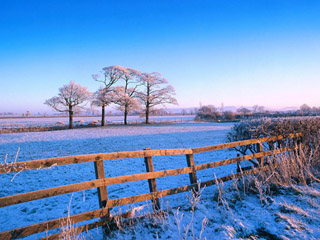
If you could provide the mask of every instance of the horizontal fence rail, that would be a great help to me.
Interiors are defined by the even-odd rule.
[[[0,174],[64,165],[90,162],[94,163],[97,179],[89,181],[77,183],[13,195],[0,198],[0,207],[4,207],[31,201],[60,195],[95,188],[97,188],[100,208],[86,212],[58,219],[51,220],[2,232],[0,232],[0,239],[12,239],[25,237],[34,234],[58,228],[68,219],[73,223],[78,223],[97,218],[101,218],[97,221],[77,228],[79,232],[86,231],[114,221],[118,217],[122,217],[127,218],[131,216],[130,212],[125,213],[118,216],[112,216],[110,213],[110,208],[143,201],[151,200],[155,211],[160,208],[159,198],[179,193],[188,191],[197,187],[197,171],[214,168],[249,160],[257,159],[259,164],[253,162],[256,167],[243,171],[216,179],[213,179],[199,183],[201,187],[213,185],[220,181],[226,181],[243,176],[254,174],[260,171],[265,171],[270,170],[270,166],[264,164],[264,158],[276,154],[284,153],[293,150],[297,149],[297,144],[290,144],[292,146],[278,147],[271,150],[263,151],[263,143],[284,141],[290,139],[295,139],[298,144],[302,135],[301,132],[289,135],[247,140],[198,148],[154,150],[147,149],[139,151],[103,153],[85,155],[61,157],[44,159],[2,164],[0,167]],[[147,172],[106,178],[104,171],[103,161],[107,160],[122,159],[126,158],[144,158]],[[244,146],[258,144],[258,152],[224,160],[195,165],[194,160],[194,154]],[[141,194],[133,196],[114,199],[108,199],[107,186],[135,181],[148,180],[149,184],[150,193]],[[172,156],[174,155],[185,155],[188,167],[158,171],[154,171],[152,157],[161,156]],[[158,191],[155,179],[171,176],[180,175],[189,173],[190,185]],[[57,239],[59,233],[46,237],[49,239]]]

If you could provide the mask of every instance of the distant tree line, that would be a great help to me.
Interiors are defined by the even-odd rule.
[[[273,117],[271,118],[280,117],[284,117],[307,116],[320,116],[320,107],[310,107],[306,104],[303,104],[298,110],[284,111],[273,111],[265,110],[265,107],[257,105],[252,106],[250,109],[245,107],[241,107],[236,110],[236,112],[230,111],[223,111],[219,109],[212,105],[204,106],[200,107],[196,113],[195,119],[199,121],[232,121],[244,119],[254,119],[266,117]]]
[[[234,121],[236,116],[233,111],[219,111],[216,107],[212,105],[207,105],[209,106],[204,106],[200,107],[196,114],[195,120],[202,121]]]
[[[102,69],[101,74],[96,74],[92,75],[94,80],[102,84],[96,92],[92,93],[85,87],[79,84],[72,82],[59,88],[58,95],[45,101],[45,104],[59,112],[66,112],[69,116],[69,128],[73,128],[73,117],[75,112],[82,108],[90,101],[92,106],[101,107],[101,125],[104,126],[105,124],[106,107],[112,104],[124,114],[124,124],[127,125],[127,118],[129,114],[134,111],[139,111],[144,113],[146,125],[150,123],[149,118],[154,111],[156,106],[166,104],[177,104],[177,100],[174,98],[175,90],[161,74],[157,72],[149,73],[143,73],[135,69],[119,66],[110,66]]]

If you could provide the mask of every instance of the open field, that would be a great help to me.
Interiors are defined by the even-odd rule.
[[[135,224],[119,223],[120,230],[116,229],[107,237],[113,239],[186,239],[195,237],[210,239],[316,239],[320,237],[319,225],[320,201],[320,185],[315,183],[311,187],[303,186],[295,188],[280,188],[271,194],[265,194],[268,190],[262,186],[255,186],[255,181],[241,187],[241,181],[232,181],[216,186],[205,188],[199,197],[192,197],[191,193],[183,193],[161,199],[163,209],[167,210],[165,214],[150,218],[138,219]],[[18,161],[23,161],[44,158],[95,153],[140,150],[146,148],[157,149],[202,147],[224,143],[233,123],[172,123],[152,125],[133,125],[125,126],[117,125],[88,129],[79,129],[49,132],[36,132],[0,135],[0,156],[2,160],[7,156],[8,161],[13,161],[19,148]],[[96,189],[92,189],[6,207],[0,209],[0,232],[21,226],[66,216],[69,210],[71,215],[98,208],[98,198]],[[95,179],[93,163],[82,163],[42,169],[25,171],[15,176],[12,174],[0,174],[0,182],[3,187],[0,197]],[[104,161],[106,177],[111,177],[145,172],[144,160],[141,158]],[[149,192],[147,180],[108,186],[108,194],[111,199]],[[153,157],[155,171],[174,168],[186,167],[185,156]],[[195,155],[195,165],[235,157],[236,151],[220,150]],[[236,164],[197,172],[199,181],[204,181],[229,174],[236,171]],[[157,179],[158,190],[172,188],[190,183],[188,174]],[[86,234],[86,239],[102,239],[101,229],[95,229]],[[145,203],[135,204],[135,214],[138,216],[149,211],[147,207],[142,207]],[[113,214],[126,211],[127,206],[112,209]],[[33,235],[27,239],[34,239]],[[37,237],[44,236],[38,233]]]
[[[0,138],[0,153],[3,160],[8,153],[8,160],[13,161],[18,149],[21,148],[17,159],[20,161],[61,156],[108,152],[139,150],[146,148],[157,149],[198,147],[223,143],[227,133],[234,124],[228,123],[219,124],[215,123],[175,123],[167,124],[144,126],[135,125],[129,126],[109,126],[102,128],[69,130],[49,132],[36,132],[12,134],[2,134]],[[85,163],[74,166],[63,166],[46,170],[31,170],[20,173],[11,181],[14,174],[0,175],[0,181],[4,187],[1,196],[5,196],[35,190],[95,179],[93,163]],[[0,209],[2,217],[0,231],[49,219],[58,218],[65,214],[72,194],[54,197]],[[105,162],[106,177],[145,172],[145,167],[142,159],[124,159]],[[83,192],[73,193],[71,214],[73,214],[98,207],[96,189]],[[135,194],[148,192],[148,184],[146,180],[137,182],[111,186],[108,190],[110,198],[130,196]],[[154,161],[155,170],[184,167],[186,164],[184,156],[172,156],[168,158],[156,157]],[[196,163],[202,163],[234,157],[235,153],[228,151],[219,151],[211,153],[207,153],[195,159]],[[175,187],[184,182],[188,184],[188,174],[181,176],[174,176],[161,179],[157,182],[158,189]],[[212,178],[213,172],[205,171],[198,177],[204,180]],[[15,215],[20,215],[21,219],[17,221]],[[217,175],[224,174],[217,171]],[[185,198],[182,193],[181,198]],[[224,171],[230,172],[230,169]]]
[[[59,127],[68,125],[68,116],[63,117],[32,117],[0,118],[0,129],[9,128],[20,128],[41,127],[52,127],[59,126]],[[195,115],[175,115],[171,116],[150,116],[150,121],[159,123],[164,122],[172,122],[179,121],[177,122],[186,121],[190,121],[194,120]],[[74,117],[75,126],[87,125],[91,122],[95,121],[97,122],[101,120],[101,117],[93,116],[87,116],[83,117]],[[123,124],[123,116],[106,116],[106,124]],[[144,123],[146,118],[137,116],[128,116],[128,124]],[[95,123],[98,125],[100,123]]]

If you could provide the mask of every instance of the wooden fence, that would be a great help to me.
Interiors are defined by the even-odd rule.
[[[190,149],[176,149],[154,150],[147,149],[139,151],[104,153],[74,156],[61,157],[28,161],[6,164],[2,164],[0,168],[0,174],[5,174],[9,172],[16,172],[46,167],[89,162],[93,162],[97,179],[89,181],[29,192],[0,198],[0,207],[4,207],[35,200],[84,190],[88,189],[97,188],[100,208],[93,210],[57,219],[47,221],[2,232],[0,232],[0,239],[12,239],[25,237],[34,234],[58,228],[70,218],[72,223],[77,223],[92,219],[99,218],[95,222],[78,227],[76,231],[83,232],[106,224],[106,223],[114,221],[116,217],[130,217],[130,212],[125,213],[117,216],[111,216],[109,210],[114,207],[148,200],[152,200],[155,211],[159,208],[159,198],[187,191],[197,187],[197,171],[237,163],[238,165],[242,161],[258,159],[254,167],[223,177],[202,182],[200,187],[214,185],[217,181],[226,181],[246,175],[250,175],[268,169],[268,165],[264,163],[264,157],[289,151],[295,149],[297,145],[293,143],[302,136],[300,133],[284,136],[280,136],[248,140],[217,145]],[[144,158],[146,168],[146,172],[137,174],[106,178],[104,168],[103,161],[115,159],[123,159],[125,158]],[[246,155],[224,160],[195,165],[194,158],[195,154],[224,149],[232,148],[249,145],[256,145],[257,153]],[[140,180],[148,180],[150,193],[115,199],[108,199],[107,186],[123,183],[131,182]],[[186,168],[171,169],[160,171],[154,171],[152,156],[171,156],[173,155],[185,155],[187,164]],[[189,174],[190,184],[175,188],[157,191],[156,179],[181,174]],[[271,150],[267,149],[264,151],[263,143],[269,144],[276,141],[277,147]],[[57,239],[60,233],[58,233],[46,237],[49,239]],[[292,143],[281,145],[280,142]]]

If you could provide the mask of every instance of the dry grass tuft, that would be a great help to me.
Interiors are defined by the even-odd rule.
[[[16,174],[12,177],[11,182],[13,181],[16,176],[20,173],[25,170],[27,170],[27,166],[26,168],[25,164],[17,164],[17,160],[20,149],[19,147],[15,156],[15,158],[13,162],[7,162],[7,155],[5,155],[5,158],[3,162],[0,162],[0,170],[3,172],[8,173],[12,172],[16,172]]]
[[[265,194],[270,193],[274,190],[280,187],[287,188],[291,188],[298,192],[302,190],[299,186],[309,187],[313,182],[320,182],[319,175],[320,177],[320,162],[319,153],[318,149],[310,151],[303,150],[300,145],[298,150],[273,156],[268,159],[269,165],[270,170],[265,172],[261,171],[255,176],[248,177],[250,183],[251,189],[253,188],[257,190],[261,196]]]
[[[71,197],[68,208],[68,216],[66,220],[61,220],[60,225],[61,232],[59,236],[59,240],[83,240],[87,239],[82,235],[80,229],[78,228],[77,227],[71,219],[70,217],[70,213],[72,197]]]
[[[183,218],[183,214],[180,214],[180,208],[177,209],[174,213],[174,217],[176,221],[177,228],[179,236],[179,240],[184,239],[184,240],[188,239],[189,233],[191,230],[191,236],[193,240],[197,239],[200,240],[202,239],[202,235],[208,223],[208,218],[204,217],[201,223],[201,229],[198,237],[196,237],[194,229],[194,217],[196,209],[196,207],[199,203],[201,199],[201,195],[205,188],[200,188],[201,184],[200,182],[196,183],[198,184],[196,188],[192,189],[187,196],[191,205],[191,215],[190,222],[186,225],[182,227],[184,227],[184,231],[182,233],[181,226],[181,222]],[[184,235],[183,239],[182,235]]]

